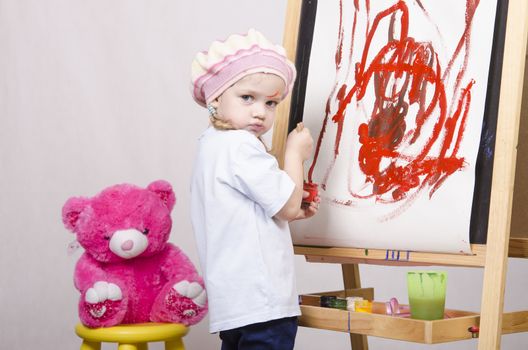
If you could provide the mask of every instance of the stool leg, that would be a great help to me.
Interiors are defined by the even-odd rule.
[[[92,342],[85,340],[84,339],[81,345],[80,350],[100,350],[101,348],[101,343],[99,342]]]
[[[148,350],[148,343],[138,343],[137,346],[138,346],[138,350]]]
[[[139,350],[137,344],[121,344],[121,342],[118,346],[118,350]]]
[[[166,341],[165,344],[165,350],[185,350],[185,348],[182,340],[180,339],[176,339],[174,340]]]

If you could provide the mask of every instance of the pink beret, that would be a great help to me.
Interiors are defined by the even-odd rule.
[[[284,80],[286,88],[282,97],[286,97],[291,90],[295,81],[296,71],[294,64],[286,57],[285,49],[279,45],[274,45],[259,32],[251,28],[246,35],[235,34],[230,36],[224,41],[214,41],[208,51],[198,53],[192,63],[191,80],[191,92],[196,102],[203,106],[215,99],[236,82],[247,75],[260,72],[276,74]]]

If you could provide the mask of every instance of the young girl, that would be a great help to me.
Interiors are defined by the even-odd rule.
[[[293,349],[297,326],[297,317],[300,312],[295,284],[293,251],[288,222],[313,216],[317,211],[319,199],[301,208],[303,193],[303,162],[311,155],[313,140],[308,129],[291,131],[286,143],[284,171],[279,169],[276,159],[267,152],[261,138],[273,125],[277,106],[292,89],[296,73],[294,65],[287,59],[283,48],[270,42],[260,33],[252,29],[245,35],[233,35],[223,42],[214,42],[207,52],[198,53],[192,65],[192,95],[199,104],[209,109],[212,126],[201,135],[191,183],[191,216],[208,296],[211,334],[219,331],[223,349]]]

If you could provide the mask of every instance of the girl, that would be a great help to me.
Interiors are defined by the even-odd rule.
[[[295,284],[293,251],[288,222],[313,216],[317,211],[319,200],[318,196],[310,205],[300,207],[302,198],[307,195],[303,190],[303,163],[312,153],[313,140],[308,129],[291,131],[286,143],[284,170],[279,169],[276,159],[267,152],[261,138],[273,125],[277,106],[291,91],[296,73],[294,65],[287,59],[283,48],[268,41],[261,33],[253,29],[244,35],[232,35],[222,42],[215,41],[207,52],[198,53],[192,65],[192,93],[195,100],[210,111],[211,126],[201,136],[191,184],[191,216],[209,301],[210,332],[220,332],[222,350],[249,349],[293,349],[297,326],[297,317],[300,312]]]

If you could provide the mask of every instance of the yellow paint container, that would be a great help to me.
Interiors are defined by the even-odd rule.
[[[358,312],[368,313],[372,313],[372,302],[368,300],[356,300],[355,303],[355,311]]]

